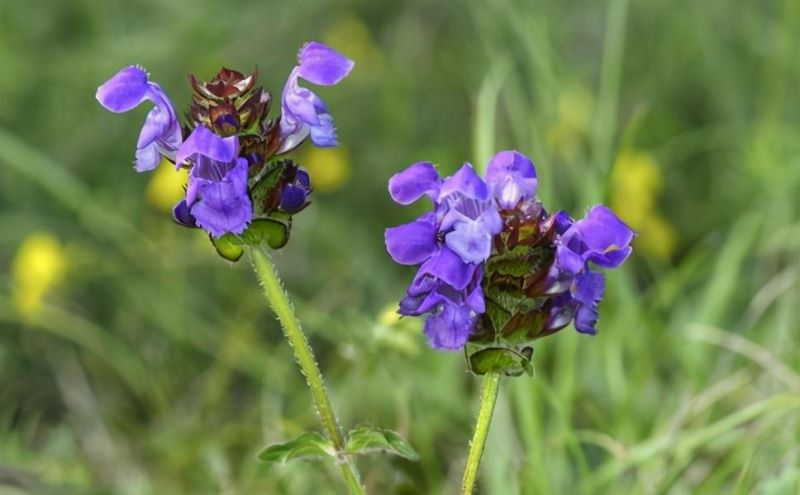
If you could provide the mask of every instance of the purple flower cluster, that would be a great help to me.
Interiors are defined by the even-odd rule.
[[[547,328],[530,331],[529,335],[542,335],[564,326],[574,319],[577,331],[594,334],[597,317],[597,308],[604,291],[603,275],[590,269],[590,263],[603,268],[616,268],[629,256],[634,233],[607,208],[600,205],[591,209],[585,218],[574,222],[564,211],[548,216],[536,198],[537,177],[533,161],[517,151],[503,151],[494,156],[488,164],[485,182],[468,163],[450,177],[442,180],[431,163],[416,163],[389,180],[389,192],[396,202],[407,205],[426,195],[433,202],[433,211],[423,215],[413,222],[386,230],[385,239],[388,252],[397,263],[420,266],[399,308],[399,314],[417,316],[427,314],[425,332],[432,347],[439,349],[460,349],[474,334],[481,315],[486,312],[485,293],[498,294],[519,280],[517,293],[531,298],[530,307],[546,314],[536,323]],[[508,255],[497,250],[510,242],[516,243],[515,255],[529,263],[533,253],[550,253],[543,273],[514,273],[515,278],[503,275],[490,279],[485,276],[486,267]],[[503,285],[496,288],[494,280],[503,280]],[[530,241],[519,240],[526,234]],[[519,218],[527,219],[521,224]]]
[[[285,213],[294,214],[307,204],[311,189],[308,174],[293,167],[291,177],[274,193],[274,206],[260,205],[254,210],[250,178],[257,177],[269,158],[289,152],[309,137],[315,145],[327,147],[337,145],[336,129],[323,99],[297,83],[300,78],[321,85],[335,85],[346,77],[354,66],[353,62],[324,44],[310,41],[298,53],[298,64],[291,72],[281,97],[281,116],[277,122],[268,120],[270,93],[252,90],[256,75],[246,76],[224,68],[212,83],[198,84],[192,76],[192,83],[201,100],[189,113],[190,119],[182,134],[176,111],[159,85],[150,81],[144,69],[134,66],[124,68],[98,88],[96,97],[103,106],[113,112],[127,112],[147,100],[154,104],[144,123],[137,145],[135,169],[140,172],[155,169],[163,156],[174,162],[177,168],[188,167],[190,172],[186,195],[174,208],[174,219],[184,226],[200,226],[216,239],[228,233],[242,234],[257,214],[264,214],[266,208],[281,208]]]
[[[565,325],[574,318],[574,324],[577,331],[588,334],[595,334],[598,317],[598,306],[604,294],[605,288],[604,276],[600,273],[591,270],[589,262],[599,267],[609,269],[619,267],[628,257],[632,251],[631,243],[635,233],[626,225],[606,206],[598,205],[590,209],[583,219],[575,221],[563,212],[557,213],[561,218],[556,227],[556,231],[560,238],[555,251],[555,259],[548,274],[548,290],[555,295],[550,314],[550,324],[555,328]]]
[[[385,236],[387,248],[391,256],[399,263],[410,265],[422,264],[399,307],[402,315],[419,315],[433,313],[426,321],[425,331],[434,347],[455,350],[463,345],[476,315],[485,310],[481,286],[482,264],[490,255],[492,237],[502,229],[502,222],[488,187],[468,163],[452,176],[442,180],[431,163],[417,163],[391,178],[388,188],[394,200],[401,204],[409,204],[426,195],[433,201],[434,211],[419,217],[416,221],[386,230]]]

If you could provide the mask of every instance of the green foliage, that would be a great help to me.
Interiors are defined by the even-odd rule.
[[[361,427],[349,432],[347,436],[346,452],[349,454],[362,454],[374,451],[384,452],[402,457],[411,460],[419,460],[419,455],[408,442],[395,432],[390,430],[367,427]]]
[[[259,453],[258,458],[262,461],[266,462],[285,463],[294,459],[325,458],[336,458],[336,451],[332,444],[321,433],[315,432],[307,432],[285,443],[272,445],[267,447]]]
[[[470,368],[472,372],[478,375],[483,375],[491,371],[502,373],[508,376],[519,376],[525,373],[529,376],[533,376],[533,368],[530,359],[532,348],[528,347],[524,348],[525,353],[508,348],[492,347],[488,347],[480,350],[469,355],[468,359]]]
[[[229,261],[236,262],[241,258],[244,252],[244,247],[242,243],[235,235],[229,233],[215,239],[211,238],[212,242],[218,254],[223,258]]]

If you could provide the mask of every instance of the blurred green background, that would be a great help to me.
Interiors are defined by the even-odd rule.
[[[147,109],[113,116],[94,101],[95,88],[123,65],[143,64],[181,109],[189,102],[188,71],[208,79],[222,64],[245,71],[258,64],[263,85],[278,94],[300,45],[311,38],[330,43],[358,63],[352,76],[335,88],[321,89],[339,127],[341,147],[333,151],[299,150],[317,188],[312,206],[296,218],[292,241],[275,257],[319,358],[343,426],[367,424],[396,429],[408,438],[423,458],[417,463],[378,454],[358,460],[370,493],[456,494],[469,445],[479,380],[466,373],[463,355],[428,350],[417,320],[398,321],[391,313],[414,271],[394,265],[383,250],[382,228],[408,221],[422,210],[395,206],[386,194],[387,177],[414,161],[433,160],[448,174],[466,160],[482,167],[494,151],[513,147],[535,158],[544,205],[580,216],[591,203],[606,202],[639,231],[633,256],[624,268],[610,274],[597,337],[580,336],[570,328],[538,343],[534,356],[536,377],[504,380],[480,479],[482,494],[800,494],[800,286],[800,4],[796,1],[668,0],[411,2],[277,2],[144,0],[0,2],[0,494],[329,494],[344,490],[333,465],[310,462],[268,467],[255,459],[261,447],[317,427],[306,388],[245,261],[233,266],[216,256],[203,234],[175,227],[166,208],[181,189],[174,172],[135,174],[131,167],[137,134]]]

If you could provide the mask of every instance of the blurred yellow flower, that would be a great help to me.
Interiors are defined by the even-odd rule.
[[[175,170],[175,165],[163,158],[162,161],[154,172],[145,192],[147,201],[153,206],[163,211],[171,212],[173,207],[184,195],[184,188],[188,179],[188,173],[186,169]]]
[[[379,76],[384,64],[383,55],[365,23],[355,16],[346,16],[333,23],[325,32],[323,36],[323,41],[358,63],[351,77],[357,80],[373,78]]]
[[[12,262],[11,268],[13,288],[13,304],[24,317],[33,317],[39,312],[44,297],[49,290],[63,279],[67,268],[67,260],[63,249],[58,240],[48,233],[33,233],[23,240]]]
[[[309,173],[312,188],[317,192],[325,193],[334,191],[342,186],[350,176],[350,155],[346,148],[342,146],[332,148],[324,148],[308,147],[299,162]]]
[[[388,327],[394,326],[400,322],[400,316],[397,311],[397,304],[392,304],[384,308],[384,309],[379,315],[378,319],[379,323]]]
[[[677,246],[677,232],[656,210],[657,199],[663,186],[661,170],[654,157],[647,152],[625,149],[617,157],[611,175],[611,184],[612,188],[611,207],[625,221],[639,233],[635,244],[645,255],[656,259],[665,260],[669,259]]]
[[[397,304],[392,304],[385,307],[379,314],[377,320],[378,324],[373,327],[374,337],[377,343],[381,346],[406,355],[412,356],[418,354],[420,350],[420,339],[418,338],[420,331],[420,324],[419,319],[414,318],[408,319],[401,319],[401,317],[397,312]]]

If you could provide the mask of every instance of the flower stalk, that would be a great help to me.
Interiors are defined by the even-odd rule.
[[[339,426],[319,368],[309,343],[303,331],[278,274],[265,246],[249,246],[248,250],[253,267],[269,305],[280,321],[284,334],[293,350],[297,362],[301,369],[311,393],[312,399],[326,435],[336,450],[345,482],[351,495],[361,495],[365,493],[356,467],[345,451],[345,440]]]
[[[480,398],[480,407],[471,444],[467,463],[462,482],[462,494],[467,495],[472,495],[475,486],[481,460],[500,386],[501,373],[497,371],[489,371],[484,375]]]

